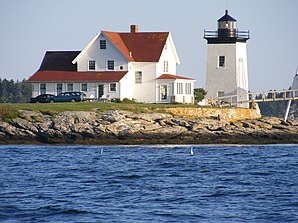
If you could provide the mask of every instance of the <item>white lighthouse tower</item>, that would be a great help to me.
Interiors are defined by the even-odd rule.
[[[206,79],[205,89],[207,92],[206,98],[215,98],[224,96],[239,95],[234,97],[232,103],[248,98],[242,94],[248,93],[248,82],[247,59],[246,41],[249,39],[249,31],[239,31],[236,27],[236,20],[228,14],[228,10],[226,10],[225,15],[218,20],[218,27],[217,31],[204,31],[204,38],[208,41],[207,56]],[[249,103],[243,103],[236,105],[239,107],[248,107]]]

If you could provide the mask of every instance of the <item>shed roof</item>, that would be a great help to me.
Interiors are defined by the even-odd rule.
[[[72,60],[82,51],[47,51],[40,66],[39,71],[47,70],[66,71],[75,71],[77,70],[77,66],[76,64],[72,64]]]

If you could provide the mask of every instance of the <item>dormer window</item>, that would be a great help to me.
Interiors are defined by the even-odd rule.
[[[95,60],[89,60],[88,63],[88,70],[91,71],[95,71]]]
[[[106,40],[100,40],[100,49],[106,49]]]

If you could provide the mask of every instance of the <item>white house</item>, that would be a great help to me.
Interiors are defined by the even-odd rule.
[[[86,93],[88,97],[92,97],[99,99],[104,97],[125,99],[125,98],[138,100],[138,102],[153,103],[193,103],[194,99],[193,92],[195,79],[193,79],[176,75],[176,65],[181,64],[171,36],[170,32],[138,32],[138,25],[131,25],[131,32],[112,32],[102,31],[93,38],[81,52],[75,51],[64,51],[46,52],[39,70],[31,76],[28,80],[33,86],[33,97],[43,93],[57,94],[67,91],[81,91]]]

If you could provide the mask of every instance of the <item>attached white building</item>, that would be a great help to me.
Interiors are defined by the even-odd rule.
[[[138,100],[138,102],[153,103],[193,103],[194,99],[193,92],[195,79],[193,79],[176,75],[176,65],[181,64],[171,36],[170,32],[138,32],[138,27],[135,25],[131,25],[131,32],[112,32],[102,31],[93,38],[81,52],[75,51],[63,51],[47,52],[44,58],[39,70],[27,80],[33,85],[33,97],[44,93],[57,94],[67,91],[81,91],[86,93],[89,97],[93,97],[97,99],[104,97],[124,99],[125,98]]]

